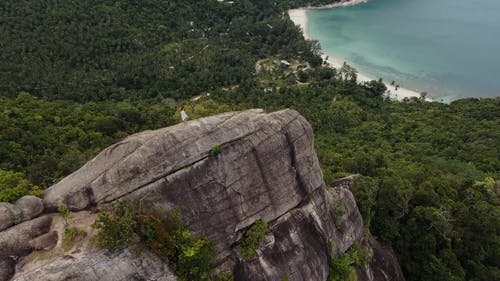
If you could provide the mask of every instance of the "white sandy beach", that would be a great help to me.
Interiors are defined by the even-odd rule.
[[[308,24],[307,9],[321,9],[343,7],[365,3],[369,0],[351,0],[329,5],[318,7],[310,7],[294,9],[287,11],[291,19],[296,25],[300,26],[306,39],[314,39],[309,36],[308,28]],[[385,82],[390,97],[400,100],[404,99],[406,97],[420,97],[420,93],[416,91],[400,87],[396,90],[395,86],[388,84],[390,83]],[[342,59],[335,58],[335,56],[331,54],[323,54],[322,56],[325,61],[328,57],[328,62],[332,67],[337,68],[341,68],[344,62]],[[367,82],[379,79],[362,73],[358,73],[357,78],[358,82]],[[427,100],[431,100],[428,97]]]

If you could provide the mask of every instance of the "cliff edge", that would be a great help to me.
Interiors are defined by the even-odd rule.
[[[358,269],[359,280],[404,280],[392,250],[383,248],[364,230],[363,221],[349,188],[350,178],[332,187],[325,186],[314,146],[312,128],[297,111],[287,110],[269,113],[257,109],[240,112],[231,112],[188,122],[162,129],[135,134],[107,148],[81,168],[45,191],[42,198],[24,198],[14,204],[0,203],[0,280],[178,280],[163,262],[153,254],[143,249],[137,255],[135,247],[111,253],[93,246],[89,239],[81,241],[76,249],[64,250],[61,240],[63,230],[61,218],[56,214],[58,207],[65,203],[74,214],[74,224],[88,230],[89,236],[96,235],[90,226],[96,218],[95,209],[126,198],[138,205],[151,205],[167,209],[174,208],[181,212],[183,225],[193,233],[205,236],[215,243],[218,255],[215,267],[218,272],[230,272],[236,280],[253,280],[325,281],[328,277],[330,260],[342,255],[355,244],[364,245],[370,254],[370,261]],[[260,219],[268,223],[266,236],[253,258],[243,259],[236,247],[247,229]],[[339,203],[344,211],[340,213],[334,210]]]

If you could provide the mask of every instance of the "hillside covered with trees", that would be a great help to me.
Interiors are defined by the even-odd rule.
[[[158,96],[180,98],[185,98],[220,87],[236,85],[251,78],[255,62],[259,58],[280,54],[286,57],[294,57],[300,52],[312,62],[319,60],[310,53],[307,42],[300,39],[301,33],[285,15],[278,16],[283,10],[272,1],[240,1],[236,4],[214,1],[174,1],[158,0],[136,1],[54,1],[50,0],[34,1],[7,0],[0,3],[0,11],[2,19],[0,54],[1,95],[11,97],[24,90],[35,96],[53,99],[67,99],[78,101],[120,100],[132,97],[145,98]]]
[[[245,0],[236,2],[161,0],[134,1],[128,0],[112,1],[4,0],[0,5],[0,201],[13,201],[25,194],[37,194],[81,166],[105,147],[135,132],[168,126],[179,122],[178,107],[184,104],[189,115],[196,118],[226,111],[258,107],[270,110],[292,107],[305,116],[314,128],[316,147],[327,183],[352,172],[361,174],[353,190],[369,231],[379,239],[394,248],[408,280],[499,280],[500,274],[500,99],[462,99],[448,104],[411,99],[404,102],[389,100],[385,95],[385,86],[378,81],[358,85],[355,75],[346,78],[336,70],[323,67],[317,42],[304,40],[300,31],[287,16],[286,9],[306,4],[302,1]],[[301,71],[278,64],[281,59],[305,66]],[[256,62],[269,60],[269,67],[256,71]]]

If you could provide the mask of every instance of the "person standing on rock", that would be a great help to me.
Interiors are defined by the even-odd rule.
[[[183,122],[185,122],[189,120],[189,116],[187,114],[184,109],[185,106],[183,105],[180,110],[181,118]]]

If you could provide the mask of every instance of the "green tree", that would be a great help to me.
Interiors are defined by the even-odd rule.
[[[25,179],[23,174],[10,171],[0,170],[0,202],[13,202],[18,199],[25,195],[40,195],[41,191],[39,187],[32,184]]]

